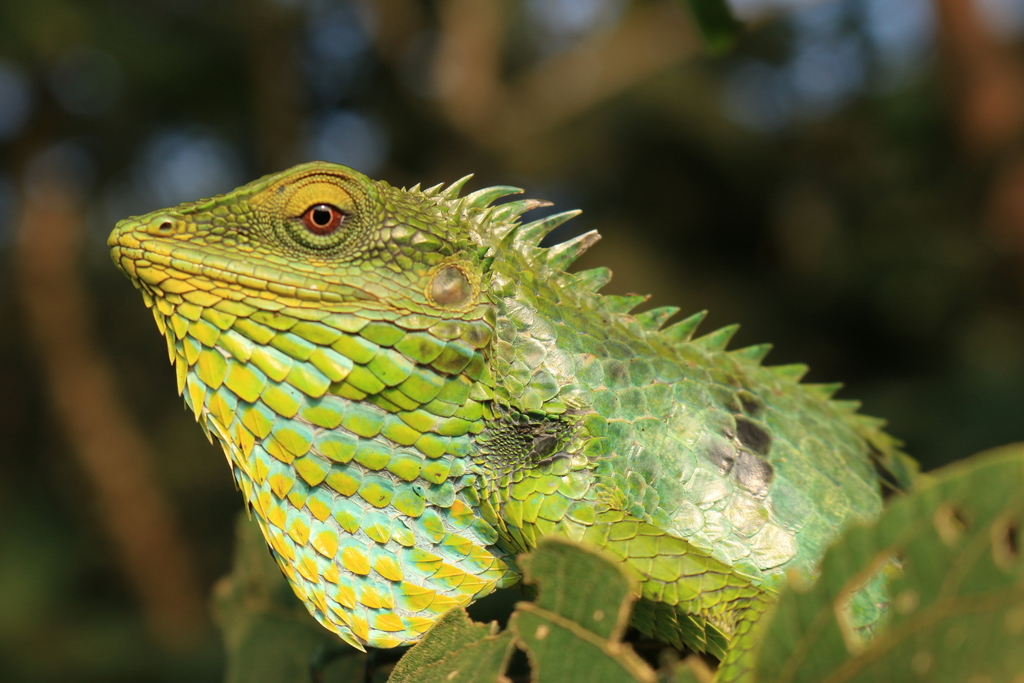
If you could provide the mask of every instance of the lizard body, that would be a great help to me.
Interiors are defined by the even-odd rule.
[[[519,215],[546,203],[528,200],[491,205],[517,188],[487,188],[459,198],[464,179],[448,187],[397,189],[338,165],[314,162],[263,178],[230,193],[121,221],[110,238],[113,260],[139,288],[168,344],[180,391],[205,430],[222,444],[235,479],[293,589],[322,624],[356,647],[392,647],[417,641],[442,613],[519,580],[514,557],[552,532],[593,544],[622,561],[641,586],[633,623],[665,640],[725,655],[721,676],[736,677],[745,635],[787,573],[812,579],[821,554],[844,526],[878,516],[885,482],[906,487],[915,467],[873,420],[855,414],[856,403],[830,400],[837,386],[799,384],[806,366],[763,367],[767,345],[727,352],[734,325],[693,339],[701,313],[663,329],[675,307],[629,314],[645,297],[599,295],[610,274],[604,269],[568,274],[570,262],[598,238],[593,232],[544,250],[538,242],[576,211],[523,224]],[[868,599],[853,621],[867,630],[876,618]]]

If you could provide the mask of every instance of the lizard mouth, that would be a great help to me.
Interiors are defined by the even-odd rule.
[[[188,241],[189,235],[173,231],[173,223],[158,216],[145,222],[134,220],[120,221],[108,239],[112,259],[117,267],[131,279],[135,286],[154,296],[183,295],[198,291],[230,296],[229,291],[242,292],[262,298],[286,297],[300,301],[337,304],[379,302],[378,294],[345,282],[329,273],[317,272],[315,278],[278,268],[270,261],[263,262],[237,258],[211,250],[209,245],[193,246]]]

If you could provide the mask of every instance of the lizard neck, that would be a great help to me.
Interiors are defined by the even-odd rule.
[[[594,516],[614,501],[600,489],[600,457],[607,455],[607,439],[603,437],[605,419],[593,410],[586,392],[578,380],[580,368],[587,359],[568,351],[559,336],[568,325],[554,316],[559,292],[528,269],[515,262],[515,252],[502,251],[492,264],[486,288],[497,312],[491,364],[495,381],[492,419],[487,421],[483,432],[473,437],[472,471],[478,475],[473,490],[480,513],[501,535],[501,543],[510,554],[531,550],[543,535],[560,532],[579,539]],[[571,315],[573,310],[562,307],[557,310]],[[540,300],[546,299],[547,316]]]

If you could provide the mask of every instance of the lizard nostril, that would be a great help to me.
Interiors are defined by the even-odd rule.
[[[158,230],[163,233],[170,233],[173,229],[173,222],[165,220],[159,225]]]

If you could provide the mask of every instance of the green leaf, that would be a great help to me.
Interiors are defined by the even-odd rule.
[[[658,672],[659,683],[711,683],[713,679],[713,672],[705,662],[697,655],[690,655],[685,660],[679,661],[674,659],[675,655],[675,650],[666,650],[667,656],[663,656],[663,660],[668,658],[669,662],[663,662],[662,668]]]
[[[726,0],[685,0],[709,50],[713,53],[720,54],[727,51],[733,46],[741,28],[741,24],[734,18]]]
[[[479,624],[470,620],[465,610],[460,608],[449,611],[435,624],[420,643],[412,648],[397,664],[389,679],[389,683],[433,683],[437,681],[456,683],[497,683],[503,679],[503,673],[512,652],[513,634],[509,631],[496,635],[497,625],[495,621],[489,625]]]
[[[526,580],[539,588],[538,601],[518,603],[505,632],[496,634],[496,624],[485,625],[472,622],[461,608],[448,612],[396,666],[389,683],[433,683],[437,681],[508,682],[506,669],[515,644],[528,654],[532,683],[558,683],[576,681],[600,683],[710,683],[711,672],[699,658],[692,657],[679,663],[673,659],[674,651],[668,648],[662,668],[656,674],[622,639],[636,595],[633,583],[622,571],[621,564],[605,558],[602,554],[567,539],[555,537],[542,540],[534,552],[520,558]]]
[[[967,680],[1018,681],[1024,664],[1024,444],[979,455],[923,478],[919,489],[895,501],[875,526],[853,528],[826,554],[820,579],[809,590],[785,590],[772,616],[764,619],[756,626],[764,638],[750,656],[757,658],[755,678],[759,681],[962,681]],[[865,585],[883,599],[891,595],[887,622],[874,633],[858,627],[858,617],[874,606],[858,599],[856,592]]]
[[[575,680],[602,683],[643,681],[654,683],[657,679],[655,672],[621,641],[637,590],[620,569],[598,553],[568,540],[549,538],[540,542],[536,551],[522,559],[525,581],[538,584],[539,592],[537,603],[520,603],[509,624],[529,656],[534,681],[541,683]]]

